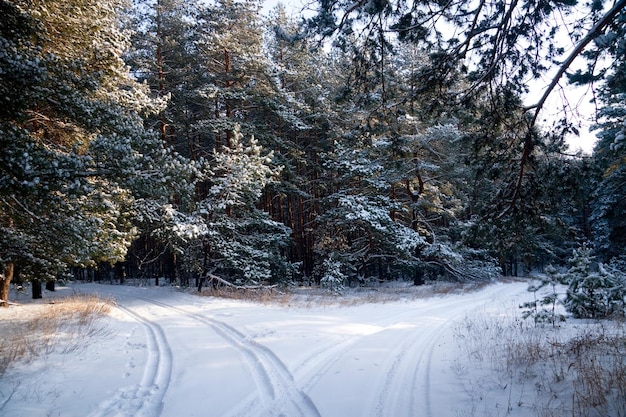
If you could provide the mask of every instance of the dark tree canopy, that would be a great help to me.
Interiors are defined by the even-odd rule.
[[[385,279],[483,279],[563,263],[573,248],[588,240],[601,261],[621,262],[625,240],[626,1],[531,0],[420,1],[342,0],[311,3],[316,12],[305,19],[290,18],[282,5],[262,17],[261,2],[156,0],[135,1],[132,8],[124,0],[0,1],[0,217],[3,299],[16,267],[22,279],[56,278],[70,269],[90,271],[91,276],[160,276],[187,286],[194,277],[200,288],[207,279],[226,285],[254,285],[314,282],[334,287]],[[564,102],[564,117],[550,126],[544,122],[548,97],[569,84],[591,86],[595,94],[597,143],[593,156],[567,155],[564,138],[578,131]],[[528,93],[543,82],[543,89],[534,97]]]

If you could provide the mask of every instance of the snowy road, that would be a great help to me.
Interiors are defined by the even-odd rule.
[[[75,287],[82,292],[94,292],[115,299],[117,305],[110,322],[114,331],[109,339],[87,349],[77,361],[49,358],[46,367],[59,367],[61,372],[43,384],[62,384],[64,388],[35,405],[32,398],[27,408],[16,400],[7,403],[4,411],[15,417],[45,415],[107,417],[117,416],[182,417],[189,416],[258,417],[423,417],[454,416],[465,398],[451,369],[454,358],[453,324],[476,311],[511,300],[526,292],[526,283],[491,285],[477,292],[406,301],[352,306],[285,307],[194,296],[164,288],[144,288],[85,284]]]

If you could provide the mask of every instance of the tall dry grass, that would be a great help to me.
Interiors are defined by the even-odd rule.
[[[70,353],[78,350],[88,345],[93,338],[107,334],[107,323],[100,319],[109,313],[111,307],[107,301],[94,296],[73,295],[68,297],[56,299],[53,304],[44,304],[15,306],[10,308],[18,310],[10,319],[0,320],[0,375],[4,374],[8,368],[20,361],[30,361],[37,357],[56,351],[64,353]]]
[[[215,288],[210,286],[204,287],[201,293],[193,291],[192,293],[204,296],[246,301],[264,304],[278,305],[288,307],[298,307],[307,308],[323,306],[352,306],[376,303],[387,303],[402,300],[412,300],[454,294],[465,294],[478,291],[488,285],[487,281],[481,282],[458,283],[454,282],[433,282],[427,285],[417,286],[407,283],[400,285],[396,282],[384,284],[350,288],[346,288],[339,293],[317,286],[260,287],[251,289],[222,286]]]
[[[532,414],[541,417],[572,416],[577,417],[611,416],[616,417],[626,417],[626,323],[617,321],[587,322],[582,321],[567,323],[561,327],[537,327],[532,323],[511,315],[507,317],[482,314],[466,319],[455,328],[455,337],[460,354],[453,369],[464,382],[465,388],[473,402],[474,415],[527,415],[521,409],[532,410]],[[498,392],[500,409],[498,413],[492,410],[476,408],[477,403],[484,407],[484,399],[477,386],[493,388],[489,395]]]

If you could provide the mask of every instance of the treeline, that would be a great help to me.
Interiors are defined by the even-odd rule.
[[[124,0],[1,1],[0,47],[0,145],[0,215],[3,300],[16,270],[21,279],[45,281],[72,273],[90,279],[158,277],[182,285],[200,285],[211,276],[237,286],[292,282],[355,286],[371,280],[484,279],[502,274],[515,275],[562,262],[583,242],[590,242],[602,262],[623,260],[626,235],[624,184],[624,49],[609,40],[624,33],[624,7],[605,10],[593,4],[583,21],[594,27],[594,43],[586,42],[578,53],[590,59],[589,71],[570,72],[570,82],[600,84],[597,132],[600,138],[593,155],[567,155],[564,138],[577,130],[567,118],[552,125],[538,123],[543,101],[532,107],[522,103],[528,80],[548,70],[565,52],[544,42],[557,34],[549,17],[571,9],[567,2],[533,1],[526,7],[481,5],[377,2],[321,4],[309,20],[292,17],[280,4],[266,16],[261,14],[262,2],[153,0],[134,1],[131,8]],[[445,38],[437,16],[458,27],[458,38]],[[583,24],[569,28],[585,41],[589,28]],[[607,68],[593,67],[602,55]]]

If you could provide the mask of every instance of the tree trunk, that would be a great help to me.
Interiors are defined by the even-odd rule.
[[[31,281],[32,293],[32,299],[41,299],[42,297],[42,284],[40,280],[36,279],[35,279]]]
[[[415,286],[420,286],[425,284],[424,277],[424,271],[422,267],[415,268],[415,272],[413,281]]]
[[[8,307],[10,283],[13,278],[14,270],[14,264],[11,262],[7,262],[4,267],[3,273],[0,278],[0,306]]]
[[[206,278],[204,277],[200,277],[202,278],[199,278],[197,286],[197,291],[200,292],[202,291],[202,289],[204,282]]]
[[[158,97],[165,97],[164,74],[164,61],[162,53],[163,38],[162,27],[162,1],[157,1],[156,9],[157,15],[156,17],[157,21],[157,46],[156,51],[158,87]],[[159,116],[159,127],[161,139],[164,146],[167,144],[167,126],[164,109]]]
[[[55,291],[55,281],[53,280],[48,280],[45,286],[46,290],[53,292]]]

